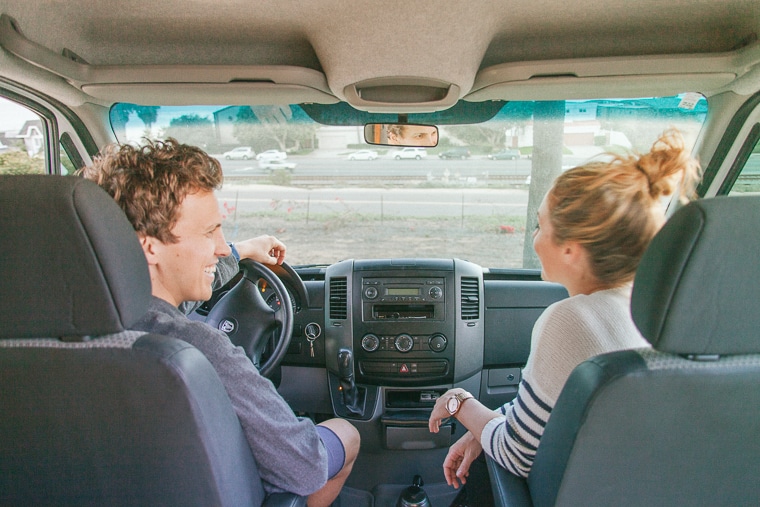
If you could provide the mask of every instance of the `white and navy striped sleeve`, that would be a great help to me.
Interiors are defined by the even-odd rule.
[[[513,474],[523,477],[527,477],[531,469],[538,445],[551,412],[552,406],[540,397],[525,379],[520,383],[516,398],[497,410],[505,417],[499,417],[492,420],[485,426],[481,438],[481,443],[485,451],[498,463]]]

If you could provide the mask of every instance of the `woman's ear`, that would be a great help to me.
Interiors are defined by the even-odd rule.
[[[562,247],[562,257],[566,265],[576,267],[581,266],[581,263],[588,263],[588,258],[587,251],[580,243],[572,241],[566,241]]]

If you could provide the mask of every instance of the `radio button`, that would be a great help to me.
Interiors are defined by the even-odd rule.
[[[432,299],[439,299],[443,296],[443,291],[441,287],[438,286],[434,286],[429,289],[429,294]]]
[[[368,352],[373,352],[377,350],[380,344],[380,339],[374,334],[369,334],[365,335],[362,339],[361,344],[363,349]]]
[[[395,341],[395,345],[396,349],[400,352],[407,352],[411,351],[414,345],[414,340],[410,335],[406,334],[401,334],[396,337]]]
[[[364,294],[367,299],[375,299],[378,295],[378,290],[377,288],[373,286],[369,286],[364,289]]]
[[[445,350],[447,346],[447,340],[445,336],[441,334],[436,334],[431,336],[428,342],[430,349],[435,352],[441,352]]]

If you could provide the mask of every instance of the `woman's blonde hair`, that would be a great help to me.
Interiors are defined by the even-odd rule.
[[[610,154],[610,161],[595,161],[566,171],[557,178],[547,196],[549,216],[554,232],[554,240],[558,243],[573,241],[580,243],[588,252],[593,274],[604,286],[613,287],[631,280],[648,245],[665,221],[660,200],[678,190],[682,199],[692,198],[700,175],[699,164],[686,149],[680,132],[672,128],[661,135],[648,153],[641,155],[632,153],[623,155]]]

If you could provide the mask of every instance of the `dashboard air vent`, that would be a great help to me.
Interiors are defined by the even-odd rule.
[[[347,319],[347,308],[348,304],[347,297],[347,279],[344,277],[330,278],[329,313],[330,319],[338,320]]]
[[[479,319],[479,306],[480,299],[478,278],[470,277],[462,277],[461,282],[461,320],[470,320]]]

